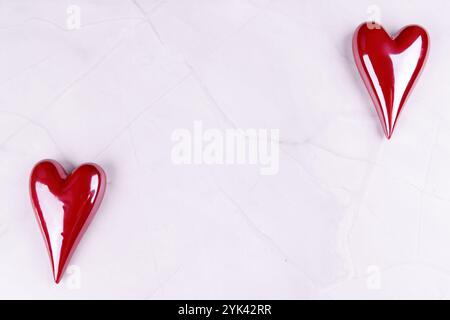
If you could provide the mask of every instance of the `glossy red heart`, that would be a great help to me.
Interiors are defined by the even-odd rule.
[[[51,160],[43,160],[32,169],[30,180],[30,193],[32,204],[46,244],[52,267],[55,283],[59,282],[70,258],[89,223],[101,203],[106,188],[106,176],[104,172],[97,164],[83,164],[75,170],[69,176],[58,162]]]
[[[353,52],[357,67],[375,106],[386,136],[390,140],[401,111],[419,76],[427,58],[429,46],[429,38],[427,33],[422,27],[415,25],[408,26],[402,29],[396,37],[392,37],[384,30],[382,26],[374,23],[363,23],[356,29],[353,39]]]

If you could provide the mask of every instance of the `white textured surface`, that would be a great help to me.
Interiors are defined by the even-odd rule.
[[[26,1],[0,0],[0,298],[444,298],[450,296],[450,81],[449,74],[450,22],[445,13],[450,11],[449,1],[372,1],[248,0]],[[70,168],[87,161],[97,162],[107,170],[109,184],[105,201],[70,262],[81,269],[81,288],[70,289],[65,278],[59,287],[52,283],[48,258],[29,202],[27,182],[32,165],[43,158],[54,158]],[[381,21],[391,33],[412,22],[426,26],[432,40],[428,63],[402,115],[391,142],[384,138],[375,112],[355,68],[351,54],[351,36],[356,26],[368,17],[367,9],[376,4],[381,10]],[[280,170],[276,176],[261,176],[254,166],[174,166],[170,158],[172,130],[191,127],[195,119],[213,128],[279,128],[281,137]],[[81,7],[81,29],[66,30],[67,8],[71,3]]]

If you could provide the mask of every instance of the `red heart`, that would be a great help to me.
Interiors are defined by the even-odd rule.
[[[54,277],[56,284],[60,281],[69,260],[83,234],[101,202],[105,191],[106,181],[106,176],[104,172],[97,164],[84,164],[77,168],[71,175],[67,175],[64,169],[58,162],[51,160],[43,160],[32,169],[30,180],[30,192],[32,204],[47,246]]]
[[[356,29],[353,39],[353,52],[357,67],[375,106],[387,139],[391,137],[399,115],[414,85],[418,78],[426,60],[429,46],[428,34],[422,27],[415,25],[408,26],[402,29],[396,37],[391,37],[380,25],[373,23],[363,23]]]

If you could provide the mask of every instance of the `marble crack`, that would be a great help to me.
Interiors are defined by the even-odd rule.
[[[219,185],[215,183],[216,186],[220,192],[224,195],[225,199],[229,201],[237,210],[240,215],[246,222],[248,226],[252,229],[256,236],[264,242],[268,244],[284,261],[292,266],[304,276],[308,280],[309,284],[314,289],[316,286],[313,280],[308,276],[306,272],[301,269],[301,267],[296,264],[279,246],[271,237],[256,226],[256,225],[249,217],[239,204]]]
[[[116,49],[120,47],[120,46],[124,40],[120,35],[119,40],[105,53],[92,65],[78,77],[67,85],[60,93],[56,95],[44,109],[44,111],[47,111],[54,105],[62,98],[76,85],[84,79],[101,65]]]
[[[142,110],[135,116],[126,124],[122,128],[106,145],[93,159],[96,159],[109,149],[110,146],[120,137],[138,120],[148,111],[152,108],[156,106],[158,102],[166,97],[179,87],[182,83],[188,79],[192,75],[189,73],[184,76],[175,84],[169,88],[163,93],[159,96],[149,105]]]
[[[17,113],[6,111],[0,111],[0,114],[6,114],[11,115],[17,117],[26,121],[27,122],[12,133],[4,140],[0,143],[0,146],[4,147],[7,143],[23,130],[29,126],[29,125],[33,125],[41,129],[45,132],[56,148],[60,155],[64,157],[64,154],[62,150],[59,146],[49,130],[44,126],[33,119]]]
[[[145,20],[152,30],[160,43],[160,44],[164,45],[164,42],[160,34],[157,30],[152,21],[148,15],[139,3],[135,0],[131,0],[132,4],[141,12],[145,19]]]
[[[1,83],[0,82],[0,87],[4,86],[5,85],[21,75],[22,74],[35,68],[46,62],[50,59],[50,56],[48,56],[20,70],[10,77]]]

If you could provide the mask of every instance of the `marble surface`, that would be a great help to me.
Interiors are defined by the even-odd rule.
[[[201,298],[304,299],[377,298],[450,298],[450,140],[450,80],[449,76],[450,20],[444,17],[450,9],[448,1],[196,0],[0,1],[0,298],[135,298],[142,299]],[[47,254],[29,201],[28,176],[33,164],[44,158],[54,158],[71,169],[84,162],[96,162],[106,169],[109,181],[104,202],[73,257],[69,270],[59,286],[53,283]],[[384,137],[374,109],[358,75],[351,54],[351,36],[357,25],[375,15],[391,33],[410,23],[422,24],[430,33],[431,45],[429,60],[389,142]],[[171,159],[172,133],[176,128],[190,128],[197,119],[209,128],[275,128],[280,130],[279,172],[266,177],[253,165],[175,165]]]

